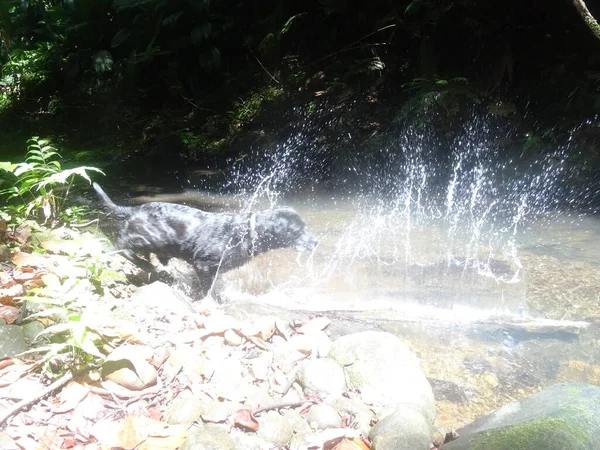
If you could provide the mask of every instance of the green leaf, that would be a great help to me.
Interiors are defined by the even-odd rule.
[[[3,170],[7,172],[13,172],[16,167],[18,167],[18,164],[13,164],[9,162],[0,161],[0,170]]]
[[[417,12],[420,9],[428,4],[428,0],[414,0],[406,7],[405,11],[405,15],[413,14]]]
[[[288,32],[291,28],[294,22],[295,21],[300,18],[308,14],[306,13],[308,12],[304,12],[295,15],[289,18],[285,23],[280,32],[280,34],[284,34]]]
[[[131,30],[127,29],[128,28],[124,28],[120,30],[119,30],[113,38],[111,42],[111,48],[115,48],[120,46],[122,44],[129,38],[131,34]]]
[[[168,26],[175,25],[180,16],[183,14],[183,10],[176,13],[170,15],[163,19],[162,24],[164,26]]]
[[[194,45],[199,45],[210,36],[212,27],[210,22],[205,22],[205,23],[195,26],[190,33],[190,37]]]

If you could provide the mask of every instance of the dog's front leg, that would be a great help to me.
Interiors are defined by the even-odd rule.
[[[167,284],[172,284],[175,280],[173,276],[164,269],[160,270],[157,270],[157,267],[152,264],[149,260],[142,258],[132,251],[127,249],[122,251],[123,256],[134,264],[140,269],[148,274],[148,281],[159,281],[163,282]]]
[[[198,284],[197,293],[199,298],[203,298],[208,295],[215,297],[215,283],[217,276],[218,272],[218,268],[216,267],[207,266],[205,262],[201,261],[194,261],[193,265],[198,279]]]

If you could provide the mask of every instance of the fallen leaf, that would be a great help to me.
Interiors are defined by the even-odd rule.
[[[66,254],[72,256],[78,253],[81,249],[83,243],[73,240],[54,240],[50,241],[44,241],[40,243],[41,247],[51,253],[60,254]]]
[[[358,430],[350,428],[330,428],[321,431],[307,438],[306,448],[317,448],[325,450],[368,450],[371,448],[370,443],[363,438]],[[344,447],[338,446],[343,442]]]
[[[254,336],[259,338],[265,341],[272,337],[276,329],[276,318],[272,316],[266,316],[259,318],[256,322],[249,326],[243,327],[242,332],[247,336]]]
[[[86,397],[89,391],[89,387],[78,382],[72,381],[66,385],[60,393],[60,397],[61,405],[56,408],[55,413],[64,413],[75,409],[78,404]]]
[[[313,319],[299,327],[296,331],[302,334],[309,334],[314,333],[318,331],[322,331],[328,327],[331,322],[329,318],[323,317],[318,317]]]
[[[92,430],[92,434],[102,443],[102,449],[107,450],[117,448],[125,449],[150,450],[154,449],[159,450],[175,450],[181,446],[187,435],[187,427],[183,425],[172,425],[146,417],[140,416],[128,416],[123,420],[116,422],[100,422],[95,425]]]
[[[114,395],[120,398],[125,399],[141,398],[142,397],[159,392],[159,386],[156,384],[152,386],[145,389],[136,391],[128,389],[116,383],[109,380],[106,380],[101,382],[102,387]]]
[[[7,367],[11,366],[15,364],[15,361],[11,358],[6,358],[8,359],[0,360],[0,370],[1,370]]]
[[[30,227],[24,225],[20,225],[13,231],[8,233],[9,237],[14,240],[21,244],[24,244],[29,238],[31,234],[31,228],[28,228]]]
[[[268,343],[257,337],[251,336],[245,336],[248,340],[258,347],[264,350],[270,350],[270,347]]]
[[[3,288],[0,288],[0,304],[8,305],[12,306],[16,304],[14,299],[23,295],[24,293],[24,289],[22,285],[18,284],[13,280],[14,285]]]
[[[285,324],[281,319],[276,319],[275,323],[276,329],[276,330],[280,336],[281,335],[286,341],[289,340],[290,336],[288,329]]]
[[[12,323],[18,318],[20,313],[20,309],[13,306],[1,305],[0,306],[0,318],[5,320],[7,324],[11,324]]]
[[[350,438],[346,437],[340,437],[342,438],[337,438],[324,442],[323,446],[323,450],[371,450],[371,445],[361,437],[354,437]]]
[[[228,419],[230,423],[234,426],[243,430],[250,431],[257,431],[259,428],[259,424],[252,413],[252,411],[248,409],[240,409],[231,415]]]
[[[61,281],[59,277],[55,274],[53,273],[48,273],[43,275],[42,275],[41,279],[46,286],[51,289],[59,290],[61,287]]]
[[[203,321],[203,325],[206,331],[210,334],[220,334],[224,333],[227,329],[240,329],[240,322],[236,319],[224,314],[216,313],[209,316],[206,316]]]
[[[135,420],[139,418],[129,416],[124,419],[121,429],[117,434],[117,437],[119,444],[118,446],[126,449],[133,449],[146,440],[149,434],[147,430],[141,425],[140,421]]]

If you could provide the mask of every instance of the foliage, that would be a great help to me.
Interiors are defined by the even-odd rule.
[[[43,354],[42,361],[49,372],[64,371],[63,365],[75,369],[100,366],[104,359],[108,349],[115,347],[110,343],[115,339],[103,332],[95,313],[90,307],[96,296],[103,294],[102,280],[108,277],[123,278],[118,274],[108,271],[106,261],[99,257],[91,258],[85,255],[76,255],[75,259],[80,267],[85,268],[86,277],[72,276],[62,282],[57,276],[47,275],[42,278],[45,286],[31,289],[23,299],[30,306],[37,305],[38,311],[28,316],[27,320],[39,320],[51,324],[35,338],[40,342],[48,341],[44,345],[35,348],[27,353]]]
[[[69,214],[64,208],[70,191],[79,176],[91,183],[88,171],[103,172],[94,167],[82,166],[63,170],[61,163],[61,156],[55,148],[49,144],[49,141],[36,136],[27,141],[28,145],[25,162],[21,163],[0,162],[0,169],[12,175],[13,181],[11,186],[0,190],[0,196],[12,202],[11,214],[14,220],[24,219],[40,214],[43,224]],[[71,214],[75,213],[71,209]]]
[[[249,121],[259,114],[265,102],[271,102],[282,96],[283,90],[277,86],[268,86],[256,92],[252,93],[244,99],[241,98],[234,102],[232,108],[228,113],[230,118],[237,127]]]
[[[432,80],[424,78],[416,78],[404,85],[405,89],[412,94],[410,99],[401,109],[397,120],[403,122],[412,116],[422,113],[429,114],[442,112],[448,116],[456,116],[466,104],[477,104],[480,100],[480,95],[465,77],[456,77],[448,80],[437,78]]]

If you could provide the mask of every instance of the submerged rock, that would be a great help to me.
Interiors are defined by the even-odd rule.
[[[518,450],[541,449],[547,450],[584,449],[598,448],[598,437],[600,433],[600,387],[583,383],[564,383],[552,386],[527,398],[509,404],[490,414],[480,418],[463,428],[458,430],[459,438],[443,446],[443,450]]]

